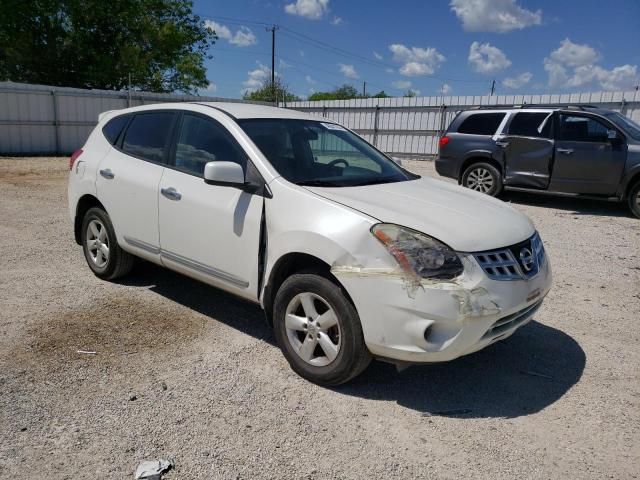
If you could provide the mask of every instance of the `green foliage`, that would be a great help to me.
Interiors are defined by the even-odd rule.
[[[417,96],[417,92],[411,89],[408,89],[404,94],[404,95],[402,96],[411,98]]]
[[[279,102],[290,102],[299,101],[300,98],[288,90],[288,88],[277,76],[273,85],[270,79],[264,82],[264,84],[257,90],[247,92],[243,95],[243,99],[248,100],[255,101],[270,102],[274,103]]]
[[[346,100],[360,98],[389,98],[390,96],[383,90],[372,96],[367,95],[365,96],[359,94],[355,87],[345,84],[329,92],[316,92],[308,97],[308,101],[333,100]]]
[[[192,0],[1,0],[0,5],[0,79],[61,86],[120,90],[127,86],[130,74],[132,87],[150,91],[163,92],[179,91],[190,92],[208,86],[204,61],[210,57],[207,52],[218,37],[193,11]]]
[[[387,94],[384,90],[383,90],[372,96],[372,98],[391,98],[391,96]]]

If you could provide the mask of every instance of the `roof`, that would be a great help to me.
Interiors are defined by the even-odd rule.
[[[201,105],[206,105],[223,111],[238,119],[263,118],[296,119],[314,120],[316,121],[320,120],[317,116],[313,116],[299,111],[276,107],[245,103],[217,102],[197,102]]]

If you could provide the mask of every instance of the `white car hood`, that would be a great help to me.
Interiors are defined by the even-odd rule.
[[[426,178],[409,181],[365,186],[332,188],[316,187],[305,187],[316,194],[362,212],[382,222],[402,225],[429,235],[443,242],[456,251],[465,252],[484,251],[512,245],[527,239],[534,234],[535,229],[528,217],[501,201],[480,193],[442,181]]]

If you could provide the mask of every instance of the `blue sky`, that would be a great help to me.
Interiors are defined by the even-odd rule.
[[[227,2],[194,0],[194,12],[208,20],[220,38],[210,52],[214,59],[207,61],[208,77],[213,86],[203,94],[237,98],[247,89],[253,89],[270,76],[271,54],[271,33],[264,29],[273,23],[281,28],[276,32],[276,71],[294,93],[304,98],[314,91],[326,91],[348,82],[360,90],[366,80],[368,94],[383,90],[397,97],[410,88],[424,96],[441,94],[460,95],[486,94],[495,78],[497,93],[553,93],[632,89],[640,83],[640,0],[583,0],[579,1],[515,0],[399,0],[378,2],[355,0],[236,0]]]

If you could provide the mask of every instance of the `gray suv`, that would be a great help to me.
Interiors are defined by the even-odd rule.
[[[440,175],[453,178],[466,187],[494,196],[500,194],[503,189],[558,194],[627,202],[633,214],[640,218],[640,125],[617,112],[586,106],[571,107],[532,107],[477,109],[460,112],[440,139],[440,152],[436,160],[436,169]]]

